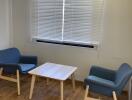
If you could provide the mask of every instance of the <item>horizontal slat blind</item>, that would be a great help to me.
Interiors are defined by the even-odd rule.
[[[38,38],[43,38],[49,40],[61,40],[62,38],[62,17],[63,1],[61,0],[34,0],[34,6],[35,4],[34,8],[35,14],[34,12],[35,16],[35,22],[36,30],[36,34]]]
[[[65,42],[76,43],[80,43],[88,44],[93,41],[95,41],[93,42],[99,41],[102,29],[102,25],[103,9],[103,0],[32,0],[34,5],[33,10],[33,14],[32,18],[34,19],[32,23],[33,27],[33,30],[35,34],[34,36],[38,38],[36,39],[42,39],[47,40]]]
[[[65,16],[64,34],[64,40],[67,41],[75,41],[79,42],[86,43],[90,41],[98,41],[99,37],[97,37],[101,34],[99,34],[101,31],[101,21],[103,2],[102,0],[66,0],[65,5]]]

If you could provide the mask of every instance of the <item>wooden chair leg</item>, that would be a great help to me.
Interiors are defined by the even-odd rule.
[[[128,92],[128,100],[131,100],[132,88],[132,76],[129,81]]]
[[[18,69],[16,73],[17,75],[17,87],[18,95],[20,95],[20,76],[19,71]]]
[[[18,95],[20,95],[20,79],[19,70],[16,71],[16,73],[17,79],[12,78],[5,76],[2,75],[3,71],[3,68],[0,68],[0,79],[11,81],[17,83],[17,87]]]
[[[89,86],[86,87],[86,88],[84,100],[86,100],[88,95],[89,90]]]
[[[117,100],[116,94],[114,90],[112,94],[113,94],[113,99],[116,100]]]

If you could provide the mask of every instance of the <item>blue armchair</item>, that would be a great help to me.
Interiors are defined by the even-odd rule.
[[[124,63],[124,65],[123,63],[117,71],[111,70],[110,70],[96,66],[92,66],[92,68],[91,68],[89,76],[84,80],[84,84],[90,88],[88,89],[94,92],[100,93],[104,95],[111,96],[113,95],[114,100],[117,100],[116,95],[120,95],[123,89],[131,77],[132,73],[132,69],[129,64]]]
[[[21,55],[19,50],[16,48],[8,48],[10,49],[0,50],[0,78],[6,80],[10,81],[15,82],[17,83],[18,93],[19,96],[20,94],[20,77],[19,73],[25,74],[29,73],[27,72],[33,69],[37,66],[37,57],[35,56],[25,56]],[[2,75],[3,72],[8,73],[16,73],[17,77],[17,79],[12,78],[5,76]]]

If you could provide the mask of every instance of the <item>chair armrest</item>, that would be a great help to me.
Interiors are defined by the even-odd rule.
[[[115,83],[112,81],[101,78],[94,76],[90,76],[86,78],[85,81],[86,85],[88,82],[88,84],[92,83],[90,84],[94,83],[94,84],[102,86],[111,88],[115,88]]]
[[[116,73],[116,71],[107,69],[106,68],[102,68],[98,66],[94,66],[96,65],[92,66],[90,71],[90,75],[96,76],[101,78],[113,81],[115,81]]]
[[[3,68],[4,72],[11,73],[17,72],[16,71],[18,68],[19,70],[19,65],[17,64],[6,64],[0,63],[0,68]]]
[[[21,56],[20,59],[19,63],[29,64],[33,64],[37,65],[37,56]]]

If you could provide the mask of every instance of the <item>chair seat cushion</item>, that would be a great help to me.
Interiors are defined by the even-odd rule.
[[[29,71],[35,68],[37,66],[34,64],[19,64],[20,69],[21,73],[25,74],[29,72],[27,71]]]
[[[87,80],[92,83],[96,84],[97,85],[102,85],[107,87],[114,88],[115,87],[115,83],[112,81],[104,79],[99,77],[94,76],[90,75],[92,76],[88,76]]]
[[[91,76],[89,76],[84,80],[84,84],[87,85],[89,85],[90,92],[91,91],[105,95],[110,96],[112,96],[112,91],[115,90],[115,83],[112,81],[100,78],[100,77],[89,75]]]

